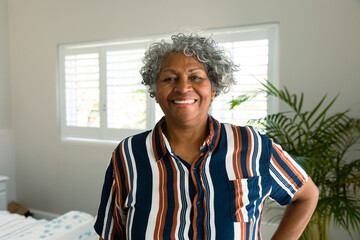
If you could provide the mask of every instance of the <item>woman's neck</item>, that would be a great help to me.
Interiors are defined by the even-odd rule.
[[[176,154],[191,164],[200,154],[200,148],[205,140],[209,133],[208,118],[205,122],[199,123],[194,126],[181,126],[173,125],[165,121],[162,127],[162,130],[167,138],[172,148]]]

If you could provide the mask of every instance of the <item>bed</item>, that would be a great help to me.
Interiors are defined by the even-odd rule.
[[[35,240],[39,239],[50,240],[98,240],[99,238],[93,229],[94,217],[90,214],[78,211],[71,211],[50,221],[44,219],[38,220],[31,217],[26,218],[21,215],[9,213],[8,211],[0,211],[0,240]]]

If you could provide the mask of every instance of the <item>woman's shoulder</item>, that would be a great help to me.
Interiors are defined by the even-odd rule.
[[[145,143],[148,136],[152,131],[151,130],[148,130],[132,135],[129,136],[120,141],[116,148],[117,149],[121,146],[125,144],[126,145],[127,145],[131,142],[133,144]]]
[[[221,123],[226,132],[232,132],[234,137],[245,139],[250,140],[248,141],[260,140],[260,139],[264,142],[271,142],[271,139],[267,136],[266,135],[264,130],[260,127],[258,127],[250,125],[237,125],[230,123]]]

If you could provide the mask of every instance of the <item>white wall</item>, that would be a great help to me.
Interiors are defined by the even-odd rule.
[[[29,207],[56,213],[63,213],[71,209],[83,210],[94,214],[98,204],[104,172],[115,144],[103,144],[60,141],[57,105],[57,44],[149,35],[172,32],[185,26],[209,28],[234,27],[244,25],[275,22],[280,24],[279,82],[295,92],[305,92],[309,106],[327,92],[331,96],[341,93],[335,110],[340,111],[352,106],[351,116],[360,118],[360,98],[358,92],[360,88],[360,0],[300,0],[265,0],[250,1],[244,0],[186,0],[180,1],[166,0],[75,0],[10,0],[9,5],[9,38],[10,46],[12,125],[15,132],[15,141],[17,200]]]
[[[0,0],[0,129],[11,129],[11,107],[10,86],[9,56],[8,25],[8,0]]]
[[[9,177],[7,188],[7,193],[8,201],[15,200],[15,173],[13,141],[13,133],[11,123],[11,87],[9,63],[9,43],[8,39],[9,35],[8,28],[8,0],[0,0],[0,175],[4,175]]]

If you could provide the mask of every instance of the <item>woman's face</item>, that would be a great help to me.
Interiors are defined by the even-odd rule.
[[[207,121],[208,111],[211,102],[215,95],[216,91],[212,89],[211,82],[207,75],[204,64],[198,61],[196,57],[186,56],[181,53],[172,53],[162,58],[161,67],[156,82],[156,89],[155,98],[164,112],[167,123],[186,124],[195,124],[204,123],[201,121]]]

